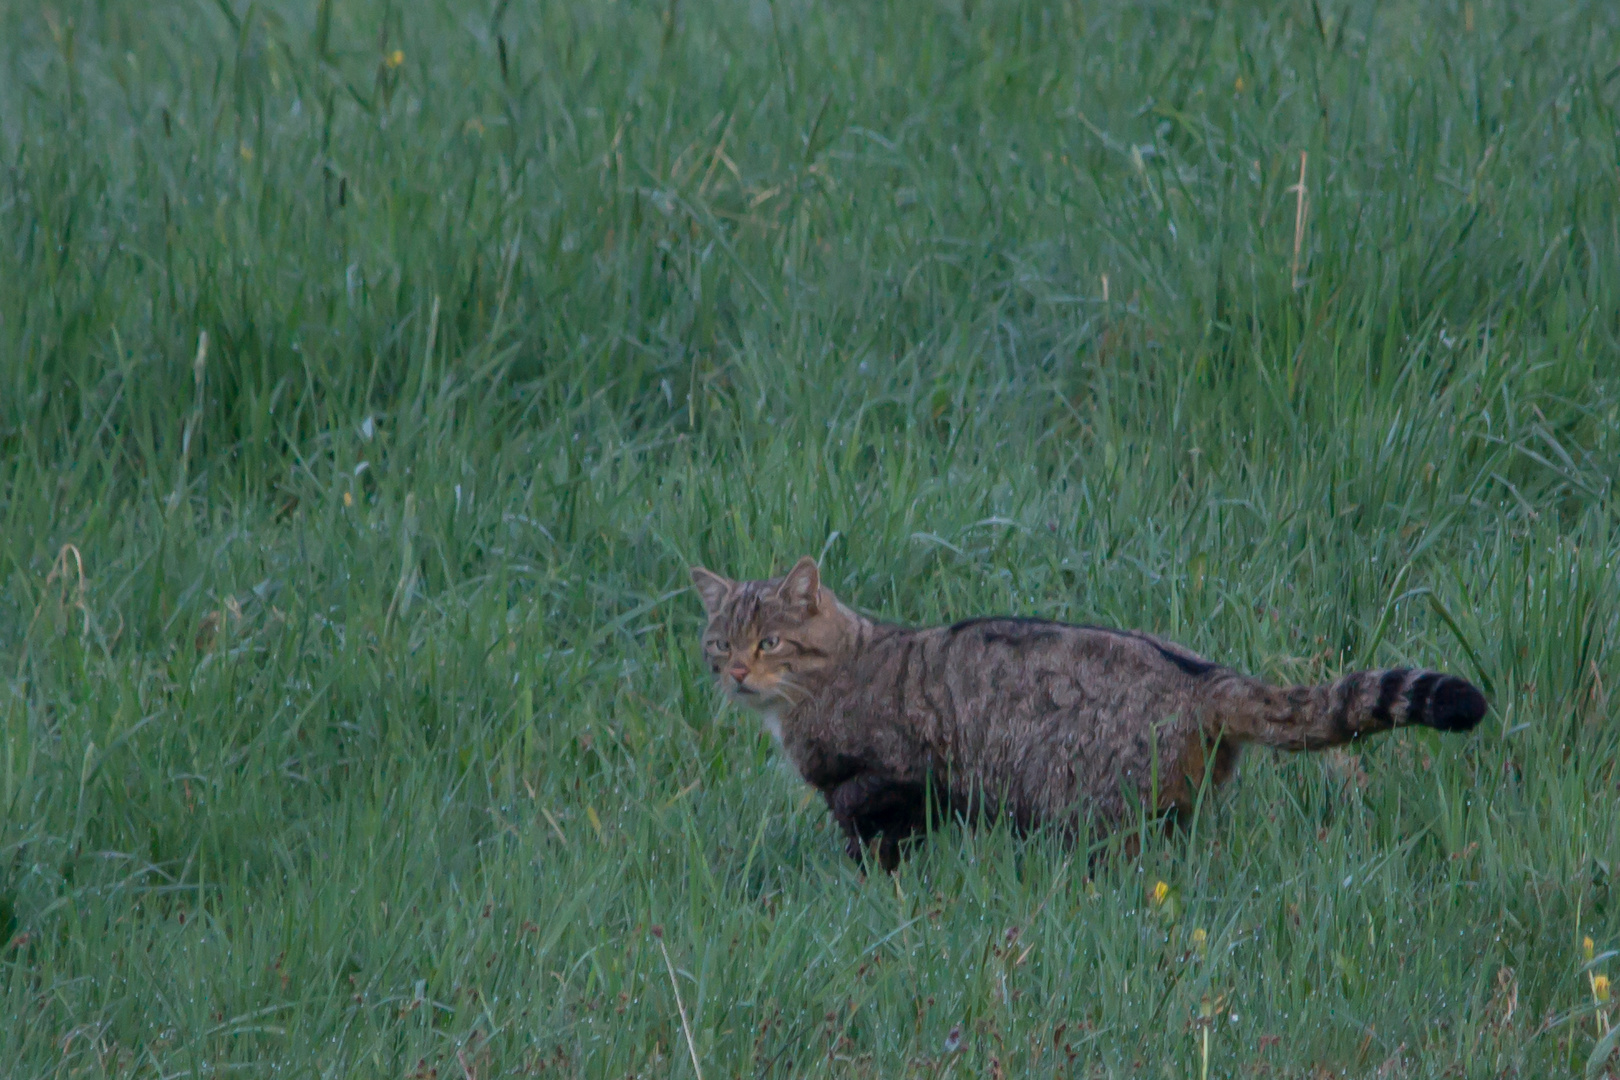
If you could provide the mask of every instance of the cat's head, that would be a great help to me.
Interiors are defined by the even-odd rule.
[[[829,670],[841,662],[850,640],[853,617],[821,583],[816,561],[806,555],[785,576],[757,581],[733,581],[699,566],[691,568],[691,579],[709,614],[703,638],[704,658],[723,691],[736,703],[758,709],[784,704],[792,706],[806,698]]]

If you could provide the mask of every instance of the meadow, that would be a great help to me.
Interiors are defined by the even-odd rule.
[[[1146,1077],[1594,1077],[1619,1068],[1607,976],[1620,971],[1619,780],[1620,8],[1606,0],[1251,0],[1203,6],[1154,0],[716,0],[712,2],[91,1],[0,7],[0,1063],[5,1077]],[[1408,730],[1326,757],[1251,752],[1234,783],[1171,835],[1140,821],[1141,855],[945,825],[895,876],[863,871],[752,719],[720,706],[701,663],[689,563],[760,577],[808,553],[852,605],[904,622],[1006,611],[1147,629],[1271,680],[1311,683],[1361,666],[1437,665],[1486,687],[1493,710],[1467,737]]]

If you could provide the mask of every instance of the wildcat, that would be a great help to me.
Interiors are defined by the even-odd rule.
[[[1273,687],[1145,633],[1016,617],[972,618],[946,626],[914,628],[876,622],[853,612],[822,585],[816,561],[805,556],[784,577],[736,582],[698,566],[690,574],[709,617],[702,645],[708,665],[730,700],[757,712],[803,779],[821,792],[855,859],[874,842],[881,866],[893,870],[904,846],[942,812],[975,819],[1007,816],[1016,830],[1052,822],[1072,835],[1084,824],[1104,828],[1122,823],[1145,804],[1154,811],[1188,811],[1206,774],[1217,785],[1232,776],[1242,746],[1252,743],[1298,751],[1337,746],[1396,727],[1419,724],[1445,731],[1468,731],[1482,719],[1488,703],[1466,680],[1431,671],[1404,669],[1355,672],[1323,686]]]

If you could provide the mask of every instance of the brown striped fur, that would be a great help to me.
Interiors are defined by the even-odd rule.
[[[821,584],[816,563],[807,556],[782,578],[735,582],[698,567],[690,573],[709,615],[703,649],[711,670],[730,699],[759,712],[802,778],[820,790],[856,857],[872,842],[884,867],[896,866],[903,844],[921,832],[930,814],[944,811],[973,819],[1008,816],[1017,829],[1050,822],[1072,831],[1120,824],[1145,804],[1159,811],[1188,810],[1206,775],[1216,785],[1231,777],[1242,745],[1253,743],[1297,751],[1337,746],[1399,726],[1421,724],[1447,731],[1471,729],[1483,718],[1487,701],[1469,682],[1437,672],[1407,669],[1355,672],[1323,686],[1273,687],[1145,633],[1013,617],[974,618],[951,625],[917,629],[875,622],[852,611]]]

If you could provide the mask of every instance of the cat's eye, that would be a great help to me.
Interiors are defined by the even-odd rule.
[[[719,653],[726,653],[730,651],[730,645],[728,641],[714,639],[708,643],[710,650]]]
[[[774,650],[780,643],[779,638],[773,635],[763,638],[759,643],[759,647],[764,651]]]

